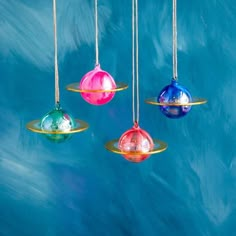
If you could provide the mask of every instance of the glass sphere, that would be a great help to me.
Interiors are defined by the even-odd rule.
[[[116,88],[116,84],[114,80],[110,74],[108,72],[101,70],[100,65],[97,65],[94,70],[90,71],[86,74],[83,77],[80,82],[79,88],[82,90],[94,90],[95,92],[82,92],[81,95],[84,100],[89,103],[93,105],[103,105],[107,103],[112,100],[115,94],[115,92],[114,91],[104,92],[96,92],[98,90],[109,90],[114,89]]]
[[[45,131],[54,132],[67,132],[74,128],[75,128],[76,124],[74,120],[71,115],[70,115],[60,107],[59,103],[53,110],[49,112],[46,115],[45,114],[41,120],[41,129]],[[45,135],[50,141],[58,143],[62,142],[70,138],[72,134],[66,133],[68,134],[48,134],[46,133]]]
[[[132,128],[127,131],[120,137],[118,145],[119,149],[124,152],[128,152],[122,156],[129,161],[134,162],[138,162],[136,163],[143,161],[149,157],[151,155],[147,153],[153,149],[154,145],[153,141],[149,134],[144,130],[140,128],[136,123],[133,128]]]
[[[184,87],[178,84],[176,80],[172,80],[171,84],[163,88],[160,93],[157,99],[158,101],[159,102],[172,104],[170,103],[175,103],[179,104],[191,102],[192,99],[190,94],[188,90]],[[184,105],[180,106],[161,105],[160,108],[161,112],[166,116],[173,119],[178,118],[180,118],[184,116],[191,110],[191,106]]]

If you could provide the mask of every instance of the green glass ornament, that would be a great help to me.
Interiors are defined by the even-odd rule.
[[[64,110],[61,107],[59,103],[58,103],[54,109],[43,116],[40,123],[41,129],[44,131],[48,131],[49,133],[44,134],[50,141],[58,143],[68,140],[71,136],[71,135],[70,131],[76,127],[76,123],[73,117]]]

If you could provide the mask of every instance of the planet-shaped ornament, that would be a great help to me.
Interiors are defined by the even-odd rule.
[[[27,129],[33,132],[42,134],[46,136],[49,140],[53,142],[58,143],[62,142],[70,138],[72,134],[80,132],[86,130],[89,126],[87,123],[82,120],[76,119],[75,119],[68,113],[63,109],[61,107],[59,103],[57,103],[54,109],[49,112],[46,114],[40,119],[35,120],[31,121],[26,124]]]
[[[50,141],[54,142],[59,143],[69,139],[71,136],[70,131],[75,128],[76,124],[76,123],[72,116],[62,109],[58,103],[57,106],[52,110],[42,117],[40,124],[42,130],[46,132],[44,134]]]
[[[166,103],[166,105],[160,105],[160,109],[163,114],[168,117],[171,118],[175,119],[180,118],[188,114],[188,113],[191,109],[191,106],[186,104],[191,103],[192,99],[192,98],[189,91],[184,87],[180,85],[177,81],[173,79],[171,83],[162,89],[158,97],[157,98],[157,102],[161,103],[162,104]]]
[[[114,153],[122,155],[125,159],[131,162],[138,163],[143,161],[147,159],[150,155],[160,153],[166,150],[168,145],[164,142],[160,140],[156,139],[152,139],[148,133],[144,130],[140,128],[137,122],[135,122],[133,127],[122,134],[120,138],[109,141],[105,144],[106,149]]]
[[[152,139],[148,133],[144,130],[140,128],[138,124],[135,124],[132,128],[126,131],[120,138],[118,144],[119,149],[123,152],[124,152],[123,157],[129,161],[139,163],[137,162],[141,162],[145,160],[150,156],[149,152],[153,149],[154,145],[154,143]]]
[[[89,103],[93,105],[103,105],[111,101],[115,95],[116,84],[113,78],[109,73],[105,71],[100,68],[100,65],[96,65],[95,69],[92,70],[85,74],[81,80],[79,86],[80,90],[84,91],[85,92],[81,92],[81,95],[84,100]]]

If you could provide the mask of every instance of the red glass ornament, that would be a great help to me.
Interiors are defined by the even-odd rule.
[[[144,130],[139,127],[138,123],[135,123],[133,127],[127,131],[120,137],[118,145],[119,149],[123,152],[125,152],[126,153],[122,156],[129,161],[134,162],[140,162],[145,160],[150,156],[149,152],[153,149],[154,145],[153,141],[149,134]]]

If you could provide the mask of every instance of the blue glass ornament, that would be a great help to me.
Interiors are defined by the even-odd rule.
[[[186,115],[191,110],[191,106],[187,105],[182,105],[185,104],[191,103],[192,99],[192,98],[189,91],[184,87],[178,84],[176,80],[172,79],[172,83],[168,85],[162,89],[157,99],[158,103],[167,103],[167,105],[161,105],[160,108],[161,112],[167,117],[175,119],[180,118]]]
[[[50,133],[45,133],[45,135],[50,141],[58,143],[62,142],[69,139],[71,137],[70,130],[72,130],[76,125],[75,121],[71,115],[70,115],[64,110],[60,107],[60,104],[57,104],[55,108],[51,111],[44,115],[40,123],[41,128],[43,131],[47,131]]]

